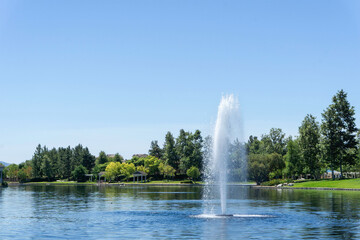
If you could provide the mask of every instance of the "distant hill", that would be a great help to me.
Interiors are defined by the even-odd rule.
[[[10,163],[8,163],[0,161],[0,163],[4,165],[5,167],[10,165]]]

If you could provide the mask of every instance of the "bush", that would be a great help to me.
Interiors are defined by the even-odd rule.
[[[185,180],[180,182],[182,184],[193,184],[193,181],[191,180]]]
[[[8,187],[8,183],[5,181],[2,182],[2,187]]]
[[[80,165],[76,167],[72,173],[73,179],[79,182],[85,182],[87,179],[85,175],[87,172],[87,170],[84,166]]]
[[[290,179],[274,179],[272,180],[261,183],[262,186],[275,186],[281,184],[294,182]]]
[[[194,166],[191,167],[191,168],[186,171],[188,172],[186,172],[189,177],[193,180],[195,180],[200,176],[200,172],[198,168]]]

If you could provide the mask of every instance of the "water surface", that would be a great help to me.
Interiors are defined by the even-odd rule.
[[[229,189],[228,213],[243,216],[235,218],[219,218],[207,217],[203,215],[202,187],[170,186],[140,186],[132,187],[108,186],[104,187],[92,186],[21,186],[0,189],[0,239],[123,239],[127,238],[138,239],[239,239],[243,238],[264,239],[360,239],[360,192],[297,190],[257,189],[241,186],[234,186]],[[213,199],[214,211],[220,210],[220,202]]]

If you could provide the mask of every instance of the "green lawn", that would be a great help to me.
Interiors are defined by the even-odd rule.
[[[360,178],[356,179],[352,179],[334,180],[325,180],[313,181],[315,180],[298,183],[295,183],[294,185],[295,189],[297,187],[308,187],[317,188],[315,187],[324,188],[343,188],[360,189]]]

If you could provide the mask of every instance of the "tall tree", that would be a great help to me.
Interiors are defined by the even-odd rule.
[[[266,153],[270,154],[273,153],[277,153],[283,156],[286,154],[286,142],[285,135],[280,128],[272,128],[271,130],[270,128],[270,133],[262,136],[260,150],[262,153]]]
[[[191,146],[192,152],[190,158],[190,163],[188,167],[186,168],[188,169],[193,166],[199,169],[202,169],[203,158],[203,154],[202,150],[203,146],[203,141],[200,130],[197,130],[193,133],[195,134],[190,134],[191,138]]]
[[[43,156],[43,150],[40,144],[36,147],[36,148],[35,152],[32,158],[32,174],[34,178],[38,178],[42,177],[41,169]]]
[[[48,155],[45,155],[42,163],[42,171],[45,177],[50,181],[51,178],[53,178],[53,171],[50,158],[49,159]]]
[[[124,159],[119,153],[116,153],[113,160],[114,162],[118,162],[122,163]]]
[[[103,151],[102,150],[99,154],[99,156],[97,160],[97,164],[103,164],[109,161],[108,160],[106,153]]]
[[[321,165],[319,155],[320,132],[320,128],[318,123],[315,117],[310,114],[304,118],[301,126],[299,128],[299,144],[301,151],[302,156],[305,165],[311,175],[316,179],[318,178],[321,169]]]
[[[164,149],[164,153],[163,157],[164,159],[166,164],[171,166],[176,170],[178,170],[179,166],[179,157],[177,154],[177,152],[175,146],[175,141],[173,135],[172,136],[171,132],[167,132],[166,136],[165,137],[165,141],[163,149]]]
[[[303,173],[304,164],[303,163],[300,150],[299,142],[298,138],[294,140],[290,139],[287,144],[287,154],[285,155],[286,167],[286,173],[287,177],[291,177],[293,178],[296,176],[298,176]]]
[[[341,89],[332,99],[332,104],[326,109],[322,115],[323,117],[321,128],[322,133],[324,137],[324,147],[326,154],[326,160],[330,165],[333,173],[335,167],[340,167],[341,177],[342,175],[342,168],[344,164],[351,165],[355,163],[357,152],[357,147],[356,134],[358,130],[355,123],[355,110],[353,106],[352,107],[347,99],[347,94]]]
[[[83,161],[83,146],[80,144],[79,144],[72,149],[71,167],[71,172],[74,171],[74,170],[77,166],[82,165]]]
[[[71,169],[72,151],[69,145],[67,148],[60,147],[58,150],[58,159],[59,171],[61,178],[70,178],[71,176]]]
[[[95,156],[92,155],[87,147],[83,149],[83,154],[82,165],[86,168],[88,172],[91,172],[92,169],[95,165]],[[116,155],[115,156],[116,158]]]
[[[257,139],[259,138],[257,136],[253,136],[251,135],[250,134],[249,139],[246,145],[246,149],[248,154],[258,154],[260,153],[260,149],[261,141]]]
[[[157,140],[153,141],[152,140],[151,145],[149,151],[149,155],[153,156],[157,158],[161,159],[163,155],[163,150],[159,147],[158,142]]]

